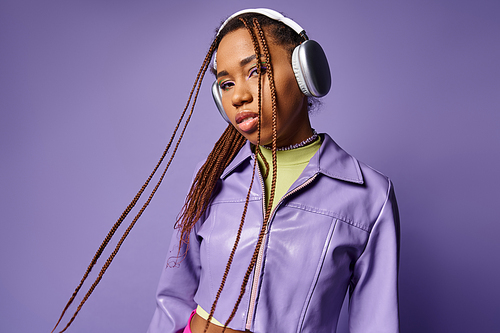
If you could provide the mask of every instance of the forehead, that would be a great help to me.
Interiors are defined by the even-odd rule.
[[[250,55],[255,54],[255,51],[253,43],[249,33],[246,29],[238,29],[238,30],[231,32],[224,36],[219,45],[216,56],[217,66],[219,67],[231,61],[238,62],[242,59],[247,57]]]
[[[231,32],[224,36],[219,44],[216,55],[217,71],[223,70],[227,70],[229,66],[240,64],[241,60],[255,54],[255,51],[253,42],[249,32],[244,27],[235,31]],[[290,63],[291,57],[291,52],[288,47],[276,44],[264,26],[264,35],[272,60],[273,65],[280,62]],[[262,45],[259,40],[259,45],[262,55]]]

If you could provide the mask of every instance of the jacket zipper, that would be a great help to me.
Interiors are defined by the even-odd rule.
[[[258,285],[260,280],[260,273],[262,266],[264,249],[264,245],[267,241],[267,235],[261,244],[259,251],[257,260],[254,271],[254,277],[251,290],[250,301],[245,329],[250,330],[251,328],[254,314],[255,310],[255,306],[257,294]],[[265,234],[267,234],[270,224],[278,207],[279,207],[285,198],[296,192],[300,190],[311,183],[316,177],[317,173],[311,177],[303,183],[284,195],[277,204],[272,211],[266,228]],[[261,176],[260,169],[258,171],[259,179],[261,183],[263,196],[264,197],[263,204],[263,213],[265,216],[265,197],[266,195],[265,190],[264,183]]]

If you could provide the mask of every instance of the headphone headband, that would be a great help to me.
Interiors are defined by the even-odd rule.
[[[291,19],[284,16],[280,13],[274,10],[265,8],[257,8],[255,9],[246,9],[239,11],[235,13],[225,20],[218,30],[217,35],[218,35],[228,22],[235,17],[247,13],[255,13],[263,15],[280,22],[288,26],[295,31],[300,35],[305,35],[305,30],[301,26]]]

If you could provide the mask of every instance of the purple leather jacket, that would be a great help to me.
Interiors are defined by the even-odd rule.
[[[399,332],[398,302],[399,221],[397,206],[392,184],[388,178],[358,161],[343,150],[327,135],[322,134],[323,143],[300,176],[275,208],[258,261],[248,284],[242,301],[229,327],[238,330],[249,330],[256,333],[335,332],[340,310],[348,287],[350,296],[349,325],[351,333],[387,332]],[[166,333],[181,332],[196,304],[209,311],[222,278],[229,254],[234,243],[251,177],[253,157],[248,141],[222,175],[219,188],[207,212],[197,223],[192,233],[186,257],[173,267],[178,250],[178,233],[174,232],[165,267],[160,279],[157,296],[157,308],[149,328],[149,333]],[[263,184],[260,177],[255,177],[241,240],[214,315],[223,324],[229,316],[239,294],[244,274],[251,260],[263,219]]]

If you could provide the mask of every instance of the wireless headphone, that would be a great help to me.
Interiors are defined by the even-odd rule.
[[[239,11],[229,17],[220,27],[217,34],[218,35],[229,21],[235,17],[245,13],[254,13],[261,14],[277,21],[281,22],[291,28],[298,34],[307,39],[297,46],[292,53],[292,67],[300,90],[308,97],[320,97],[324,96],[329,92],[331,85],[331,74],[326,56],[322,48],[317,42],[308,39],[304,29],[294,21],[273,10],[264,8],[248,9]],[[222,117],[230,124],[230,121],[226,114],[222,105],[221,90],[216,80],[212,85],[212,95],[219,111]]]

